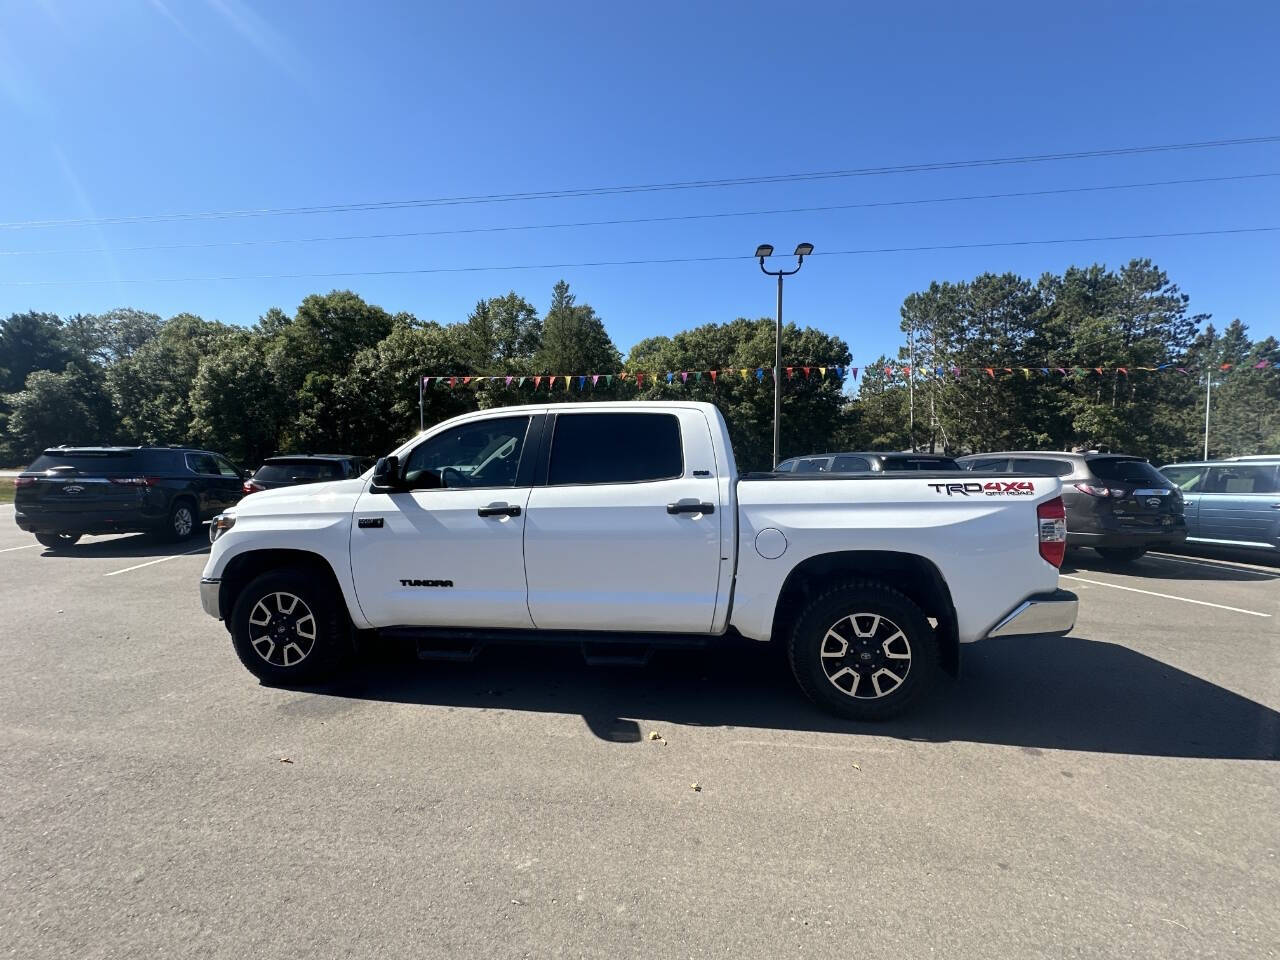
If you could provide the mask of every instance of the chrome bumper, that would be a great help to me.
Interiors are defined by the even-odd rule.
[[[1034,595],[1021,603],[997,623],[986,636],[993,637],[1046,634],[1051,635],[1065,635],[1074,627],[1078,608],[1078,599],[1075,594],[1065,590],[1058,590],[1052,593]]]
[[[205,613],[216,619],[221,619],[219,607],[220,579],[202,578],[200,582],[200,597],[202,607]]]

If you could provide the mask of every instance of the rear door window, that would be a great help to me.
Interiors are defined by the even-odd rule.
[[[1101,458],[1087,460],[1088,467],[1096,477],[1109,483],[1118,483],[1143,487],[1168,487],[1168,482],[1164,476],[1146,461],[1138,459],[1112,458]]]
[[[225,477],[238,479],[240,475],[238,470],[228,461],[223,457],[215,455],[212,458],[219,474]]]
[[[1073,472],[1073,466],[1069,461],[1044,458],[1012,458],[1011,463],[1011,472],[1063,477],[1068,476]]]
[[[676,416],[663,413],[570,413],[556,416],[548,473],[548,485],[589,485],[645,482],[679,478],[683,475],[683,452],[679,422]]]
[[[192,472],[203,475],[218,475],[219,471],[214,459],[208,454],[190,453],[186,455],[186,462],[188,467]]]
[[[869,461],[863,457],[847,456],[838,456],[834,458],[833,472],[843,473],[854,472],[869,472],[871,468]]]
[[[1279,491],[1276,474],[1277,468],[1273,466],[1216,466],[1208,468],[1203,492],[1226,494],[1271,494]]]
[[[1160,469],[1160,473],[1184,492],[1202,492],[1204,473],[1204,468],[1184,466],[1180,467],[1174,466],[1169,466]]]

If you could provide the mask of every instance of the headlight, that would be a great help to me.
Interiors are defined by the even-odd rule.
[[[210,543],[213,543],[234,526],[236,522],[236,515],[228,513],[223,513],[214,517],[209,526],[209,537]]]

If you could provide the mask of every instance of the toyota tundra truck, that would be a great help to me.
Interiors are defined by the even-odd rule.
[[[799,687],[819,706],[850,719],[888,718],[925,695],[939,671],[957,672],[961,645],[996,636],[1068,633],[1074,625],[1078,599],[1057,586],[1067,535],[1058,478],[964,473],[738,474],[725,420],[712,404],[689,402],[603,402],[522,406],[472,412],[440,423],[401,446],[360,478],[261,492],[214,519],[200,591],[203,610],[224,622],[242,664],[266,685],[302,685],[339,679],[363,637],[378,635],[416,641],[421,651],[466,657],[489,642],[570,642],[605,660],[672,645],[705,645],[724,637],[782,644]]]

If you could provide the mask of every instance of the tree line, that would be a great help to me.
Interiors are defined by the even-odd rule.
[[[383,310],[348,290],[307,296],[292,315],[271,307],[251,326],[231,325],[186,313],[168,318],[130,308],[64,318],[40,312],[15,313],[0,323],[0,463],[26,463],[46,446],[67,443],[183,444],[210,447],[250,467],[273,453],[317,451],[380,455],[417,430],[419,376],[544,375],[753,368],[773,365],[773,320],[742,318],[642,340],[622,356],[600,315],[559,281],[544,312],[515,291],[480,300],[465,319],[445,325]],[[856,387],[833,378],[784,380],[782,439],[784,456],[829,450],[930,448],[958,453],[984,449],[1102,447],[1130,451],[1162,460],[1197,454],[1203,413],[1203,371],[1229,361],[1244,369],[1253,358],[1280,359],[1275,338],[1254,342],[1238,319],[1220,333],[1150,261],[1135,261],[1114,272],[1098,264],[1031,281],[1012,275],[983,275],[965,283],[938,283],[908,297],[902,306],[903,351],[866,366]],[[754,377],[635,382],[616,378],[585,391],[541,392],[538,400],[558,402],[675,397],[713,401],[726,414],[741,469],[767,469],[771,453],[772,383]],[[1280,374],[1240,369],[1215,388],[1215,450],[1222,455],[1280,449]],[[884,375],[883,367],[1157,366],[1170,361],[1188,369],[1188,374],[1089,380],[916,378],[911,385]],[[424,392],[427,424],[476,408],[530,402],[532,389],[498,382],[481,390],[432,387]],[[832,332],[787,324],[783,344],[784,366],[852,364],[848,342]]]

